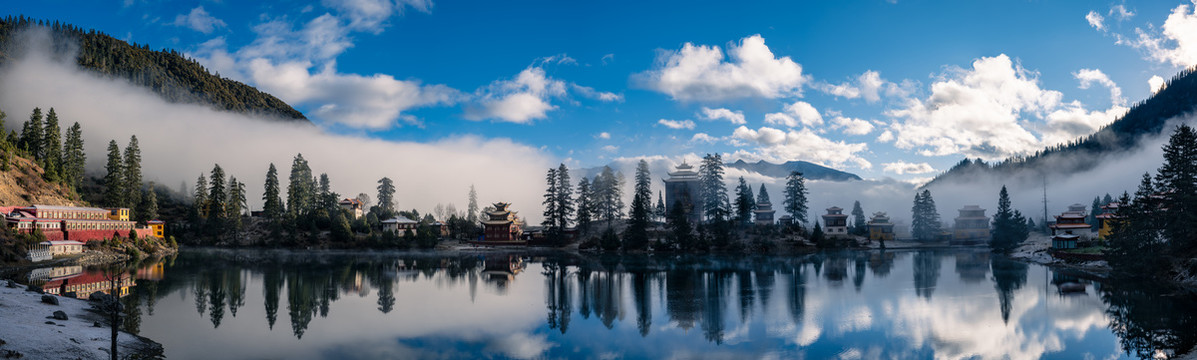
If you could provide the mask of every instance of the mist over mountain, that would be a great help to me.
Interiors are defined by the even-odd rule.
[[[131,44],[94,30],[89,30],[63,23],[11,16],[0,19],[0,66],[21,58],[27,47],[27,29],[34,27],[46,28],[50,33],[52,57],[60,61],[76,63],[83,70],[112,78],[121,79],[150,90],[169,102],[207,105],[219,110],[304,123],[309,123],[305,116],[278,98],[245,84],[210,73],[204,66],[174,50],[150,50],[148,45]]]
[[[1197,75],[1193,67],[1179,73],[1166,83],[1163,88],[1152,96],[1132,106],[1126,114],[1093,134],[1068,143],[1042,150],[1028,156],[1014,157],[995,163],[986,163],[978,159],[965,159],[923,186],[930,187],[946,183],[962,184],[984,179],[1021,182],[1059,175],[1065,175],[1091,171],[1105,163],[1109,158],[1123,156],[1149,144],[1153,144],[1159,136],[1169,134],[1172,128],[1169,123],[1192,113],[1197,106]]]
[[[750,163],[743,160],[737,160],[736,162],[725,164],[728,168],[735,168],[758,173],[766,176],[783,178],[789,175],[793,170],[803,174],[806,179],[817,180],[842,181],[863,180],[858,175],[834,169],[805,161],[790,161],[780,164],[775,164],[762,160],[755,163]]]

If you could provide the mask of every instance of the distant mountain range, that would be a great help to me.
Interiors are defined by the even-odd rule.
[[[1157,135],[1166,130],[1165,126],[1168,121],[1179,116],[1191,115],[1197,107],[1197,68],[1190,68],[1177,74],[1159,91],[1147,99],[1132,106],[1125,115],[1091,135],[1066,144],[1045,149],[1029,156],[1013,157],[990,165],[978,159],[965,159],[927,183],[924,187],[947,182],[966,182],[983,177],[989,178],[998,177],[1010,178],[1025,175],[1040,176],[1046,174],[1070,174],[1093,169],[1107,156],[1121,153],[1137,148],[1145,137]]]
[[[308,122],[305,116],[280,99],[246,84],[212,74],[199,63],[173,50],[150,50],[148,45],[130,44],[94,30],[87,30],[63,23],[11,16],[0,19],[0,64],[15,58],[19,58],[28,47],[19,36],[24,30],[40,27],[50,31],[53,55],[59,57],[76,55],[76,62],[82,69],[106,76],[124,79],[136,85],[142,86],[173,102],[209,105],[220,110],[273,117],[288,121]]]
[[[791,161],[780,164],[775,164],[761,160],[755,163],[751,163],[740,160],[735,162],[726,164],[727,167],[760,173],[760,174],[772,177],[783,178],[789,175],[793,171],[797,171],[802,174],[805,179],[820,180],[840,181],[863,180],[858,175],[834,169],[805,161]]]

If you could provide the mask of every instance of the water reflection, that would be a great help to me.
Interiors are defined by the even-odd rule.
[[[1139,357],[1188,351],[1194,347],[1197,305],[1190,296],[1163,296],[1142,284],[1099,283],[1080,275],[1012,261],[983,252],[850,252],[791,257],[640,256],[626,257],[543,254],[306,254],[286,252],[193,251],[182,254],[174,263],[156,263],[132,272],[126,330],[145,333],[164,344],[171,357],[269,358],[482,357],[514,358],[811,357],[1015,357]],[[87,270],[58,269],[47,272],[44,281]],[[277,321],[290,322],[290,329],[275,331]]]

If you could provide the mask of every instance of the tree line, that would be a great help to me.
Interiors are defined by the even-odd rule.
[[[563,164],[547,170],[542,224],[546,240],[551,244],[562,245],[568,242],[567,229],[576,224],[576,233],[585,246],[596,246],[608,251],[626,250],[687,251],[725,250],[738,245],[733,230],[746,228],[753,223],[753,217],[758,201],[770,201],[763,183],[757,196],[741,176],[739,180],[734,204],[730,201],[724,179],[724,164],[720,154],[706,154],[699,168],[698,199],[674,199],[668,208],[673,210],[669,213],[662,195],[659,191],[655,207],[652,200],[651,175],[648,164],[645,160],[638,161],[633,179],[633,193],[630,205],[624,205],[623,198],[624,175],[605,165],[594,178],[582,177],[574,186],[567,167]],[[784,210],[791,213],[800,226],[807,221],[807,206],[805,180],[800,172],[792,172],[786,179]],[[701,204],[703,221],[691,224],[689,212],[697,210],[688,204]],[[664,233],[650,231],[655,223],[664,223]]]

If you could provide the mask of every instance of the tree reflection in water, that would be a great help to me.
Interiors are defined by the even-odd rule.
[[[817,350],[820,346],[850,347],[852,336],[862,336],[879,345],[874,352],[901,354],[907,330],[913,337],[935,337],[924,328],[908,328],[898,317],[939,316],[966,316],[952,322],[980,327],[986,313],[1012,326],[1033,326],[1023,323],[1051,319],[1010,318],[1015,309],[1044,306],[1044,300],[1027,278],[1031,265],[980,252],[911,251],[826,252],[796,257],[647,256],[610,256],[491,254],[386,254],[315,256],[286,252],[221,252],[194,254],[180,258],[160,281],[138,285],[127,299],[126,330],[136,333],[153,313],[154,304],[172,294],[191,295],[195,311],[215,329],[237,317],[242,309],[252,309],[261,331],[273,331],[284,298],[292,338],[302,340],[316,317],[335,317],[343,298],[365,298],[368,311],[387,317],[421,310],[412,308],[409,283],[435,283],[435,289],[457,293],[472,306],[488,306],[488,302],[476,301],[481,285],[487,300],[533,296],[543,299],[543,320],[534,320],[544,331],[519,336],[517,344],[566,342],[571,338],[590,344],[622,331],[620,324],[635,314],[634,335],[660,347],[677,347],[683,339],[696,338],[713,346],[734,347],[749,341],[759,341],[801,352]],[[1110,330],[1129,356],[1150,357],[1163,348],[1168,353],[1187,352],[1197,344],[1197,305],[1191,295],[1161,296],[1156,288],[1141,283],[1112,281],[1094,287],[1107,308],[1093,310],[1106,315]],[[261,326],[261,308],[246,306],[248,290],[263,297],[265,326]],[[521,281],[533,281],[543,294],[517,293],[514,286]],[[422,338],[438,345],[453,339],[453,332]],[[925,304],[931,314],[918,315],[903,307],[914,303]],[[644,358],[671,355],[654,345],[647,347]],[[979,296],[992,304],[978,307],[959,306],[959,300],[975,305]],[[954,271],[960,278],[940,278],[942,271]],[[502,327],[506,324],[479,323],[477,328]],[[952,268],[941,269],[943,261],[954,261]],[[478,345],[478,352],[497,345]],[[1027,339],[1045,335],[1031,332]],[[470,332],[463,339],[482,335]],[[852,290],[842,286],[850,279]],[[956,298],[964,288],[967,296]]]

